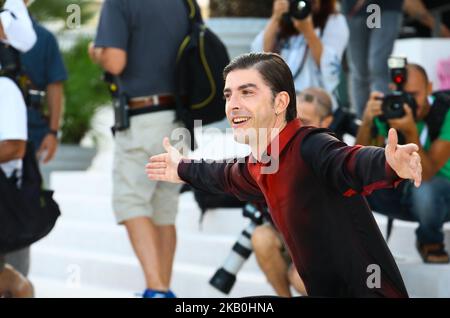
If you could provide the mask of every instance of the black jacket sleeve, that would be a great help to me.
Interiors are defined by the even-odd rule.
[[[373,191],[377,189],[395,187],[401,180],[386,162],[384,149],[377,147],[349,146],[335,137],[331,131],[324,129],[311,129],[311,131],[304,137],[301,147],[301,155],[304,161],[308,163],[317,177],[325,184],[332,187],[344,195],[349,196],[356,194],[368,195]]]
[[[178,174],[181,179],[197,189],[213,193],[228,193],[234,195],[241,201],[264,202],[264,197],[258,186],[250,174],[247,168],[247,164],[241,159],[234,163],[210,162],[203,160],[199,161],[185,160],[181,162],[178,167]]]

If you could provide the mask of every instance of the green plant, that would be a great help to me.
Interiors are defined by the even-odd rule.
[[[97,108],[106,103],[109,99],[109,95],[107,91],[106,86],[101,79],[102,73],[99,67],[93,64],[90,60],[87,54],[87,48],[88,44],[92,39],[84,37],[80,37],[69,51],[63,53],[64,62],[68,72],[68,79],[64,84],[65,104],[65,108],[62,126],[62,142],[67,143],[78,144],[91,127],[91,121]],[[93,0],[37,0],[29,8],[32,15],[35,19],[42,23],[50,21],[60,21],[65,22],[71,13],[69,5],[78,5],[80,10],[80,21],[81,25],[86,24],[98,11],[100,2]],[[63,23],[66,30],[67,24]]]
[[[81,24],[84,24],[92,18],[96,13],[98,9],[98,1],[92,0],[40,0],[33,2],[29,9],[32,15],[39,21],[65,21],[70,16],[71,12],[69,9],[71,5],[77,5],[80,9],[80,20]]]
[[[110,100],[110,97],[106,85],[102,80],[102,72],[100,68],[91,62],[87,53],[88,43],[92,40],[88,38],[79,38],[75,45],[68,51],[63,53],[63,58],[69,74],[69,78],[64,87],[65,99],[65,107],[64,118],[62,128],[62,142],[78,144],[91,127],[91,121],[96,109]]]

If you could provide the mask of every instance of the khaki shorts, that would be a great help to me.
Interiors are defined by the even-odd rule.
[[[113,208],[115,213],[116,221],[120,224],[127,220],[138,217],[149,217],[156,225],[169,225],[174,224],[178,208],[178,204],[180,185],[164,182],[152,181],[147,178],[145,171],[145,167],[150,156],[165,152],[161,142],[165,136],[170,137],[174,129],[180,127],[179,123],[174,123],[175,112],[170,110],[139,115],[131,117],[129,129],[115,133],[115,145],[113,175]]]

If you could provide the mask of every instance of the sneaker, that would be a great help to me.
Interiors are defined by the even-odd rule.
[[[150,289],[146,289],[142,295],[142,298],[175,298],[170,296],[174,294],[173,293],[169,291],[165,292],[166,291],[162,291]]]
[[[167,293],[167,298],[177,298],[175,294],[174,294],[172,290],[169,289]]]
[[[449,256],[444,247],[444,244],[440,243],[425,244],[417,242],[416,245],[418,251],[422,258],[425,263],[440,264],[445,264],[449,263]]]

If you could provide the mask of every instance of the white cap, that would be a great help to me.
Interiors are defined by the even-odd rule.
[[[8,43],[19,51],[25,52],[31,49],[34,45],[36,41],[36,36],[26,7],[23,0],[6,0],[4,7],[4,11],[0,13],[0,18],[6,37],[5,43]]]

